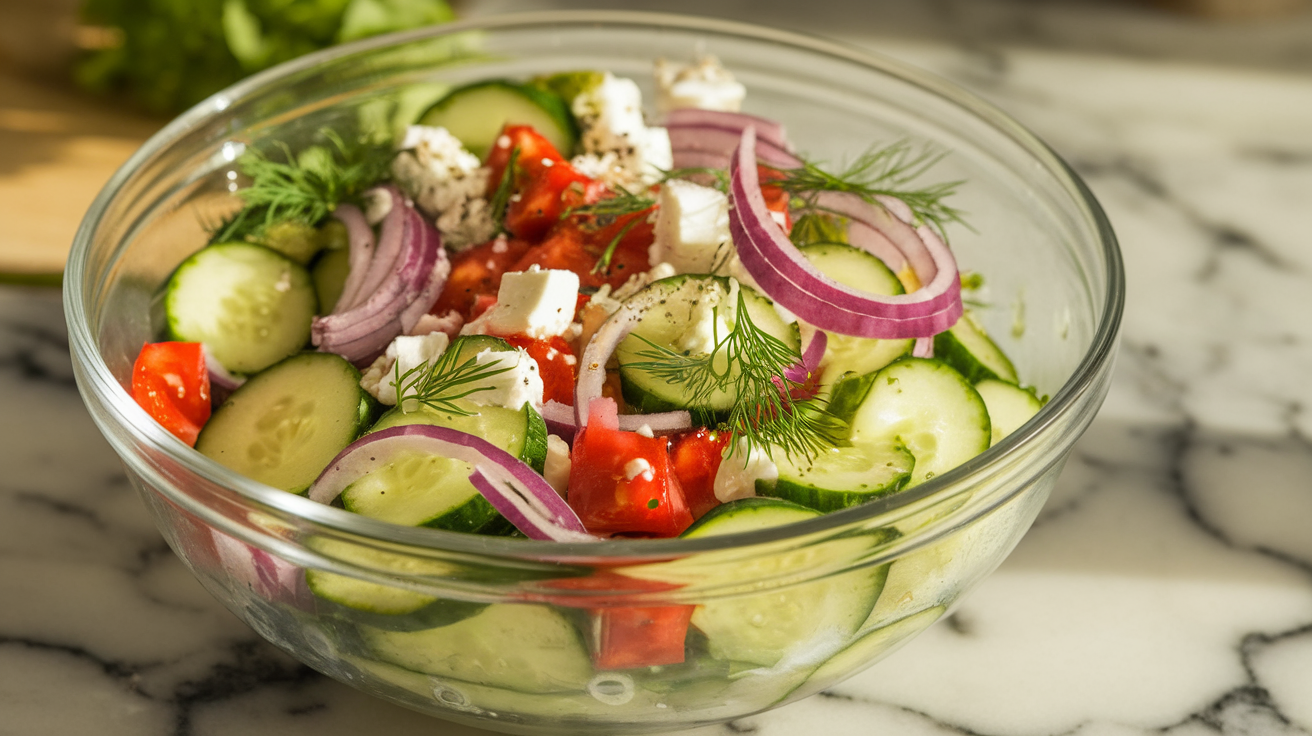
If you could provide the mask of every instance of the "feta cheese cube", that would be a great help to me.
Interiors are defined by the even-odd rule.
[[[654,230],[654,240],[648,252],[652,263],[668,262],[679,273],[714,273],[717,267],[723,267],[734,253],[729,226],[729,205],[727,196],[718,190],[685,180],[673,179],[661,186],[657,219]]]
[[[446,245],[457,250],[492,239],[496,231],[490,205],[485,196],[490,171],[452,135],[443,127],[409,126],[400,146],[402,152],[393,160],[392,171],[397,181],[415,201],[420,210],[436,218],[436,227],[442,234]]]
[[[745,443],[740,439],[735,445],[730,455],[721,462],[713,482],[713,491],[717,499],[723,503],[756,495],[756,481],[776,482],[778,478],[778,467],[759,446],[747,452]]]
[[[474,391],[466,398],[474,403],[486,406],[498,406],[518,410],[527,402],[539,410],[542,408],[544,387],[536,361],[523,349],[517,348],[512,351],[483,350],[474,357],[478,367],[495,366],[509,370],[466,385],[466,389]]]
[[[462,334],[525,335],[538,340],[564,334],[570,327],[574,316],[580,282],[577,275],[568,270],[544,270],[535,265],[527,271],[507,273],[503,275],[496,303],[482,315],[462,328]]]
[[[397,375],[403,375],[426,362],[430,364],[441,356],[449,344],[449,337],[440,331],[416,336],[399,336],[390,343],[383,355],[379,356],[362,374],[361,386],[381,403],[387,405],[396,405],[398,400],[394,381]]]
[[[730,112],[739,112],[747,90],[712,56],[703,56],[696,63],[686,66],[677,66],[662,59],[656,60],[654,72],[658,94],[658,109],[663,112],[684,108],[694,108]]]
[[[547,435],[547,453],[544,463],[543,478],[563,497],[567,496],[569,478],[572,466],[569,446],[563,439],[555,435]]]

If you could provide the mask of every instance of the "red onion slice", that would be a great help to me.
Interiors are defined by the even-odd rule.
[[[312,342],[321,350],[337,353],[357,364],[368,363],[396,337],[412,329],[436,301],[451,269],[439,233],[413,206],[396,195],[392,209],[384,220],[384,244],[380,244],[375,262],[369,265],[367,272],[372,275],[381,261],[391,258],[385,277],[371,292],[362,291],[372,282],[370,278],[365,279],[355,305],[346,310],[315,318],[312,324]],[[393,258],[387,254],[393,239],[400,250]]]
[[[405,222],[408,208],[402,206],[404,200],[399,190],[392,186],[378,188],[374,195],[381,191],[392,198],[392,206],[382,221],[376,249],[362,280],[357,297],[357,302],[337,311],[345,311],[358,306],[358,299],[366,299],[377,290],[394,272],[404,253]]]
[[[961,315],[960,284],[954,259],[944,243],[927,228],[916,230],[937,268],[933,279],[912,293],[894,296],[879,296],[843,285],[817,271],[775,225],[761,193],[756,165],[754,128],[746,128],[730,168],[731,233],[741,261],[766,295],[810,324],[826,330],[863,337],[903,339],[930,336],[950,327]]]
[[[758,140],[791,153],[791,145],[788,141],[784,126],[776,121],[744,113],[709,110],[694,108],[681,108],[670,111],[666,116],[663,125],[668,129],[693,128],[716,128],[733,132],[736,137],[741,135],[742,130],[750,126],[757,130]]]
[[[307,495],[311,500],[328,504],[359,477],[392,461],[398,454],[409,451],[430,453],[466,462],[475,467],[469,479],[496,509],[529,538],[561,541],[601,541],[588,533],[575,513],[546,481],[525,463],[504,450],[479,437],[449,428],[426,425],[403,425],[374,432],[354,442],[335,457],[311,486]]]
[[[691,428],[691,414],[686,411],[671,411],[648,414],[624,414],[618,416],[618,426],[619,430],[635,432],[645,427],[650,429],[653,435],[662,435],[671,434]],[[555,401],[548,401],[544,404],[542,415],[550,433],[558,436],[571,443],[577,430],[575,408]]]
[[[375,236],[362,211],[353,204],[341,204],[335,210],[333,216],[344,224],[348,232],[349,252],[348,257],[349,271],[341,293],[334,308],[334,312],[343,312],[356,305],[360,295],[360,289],[375,252]]]

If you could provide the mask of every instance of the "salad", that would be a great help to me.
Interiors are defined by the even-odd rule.
[[[963,215],[946,202],[960,182],[921,184],[938,158],[905,142],[872,147],[839,172],[802,156],[779,123],[739,112],[748,91],[711,57],[689,65],[656,63],[657,112],[645,115],[638,84],[600,69],[526,79],[490,79],[453,89],[387,145],[347,140],[330,129],[302,151],[275,145],[240,158],[239,208],[168,278],[157,299],[161,340],[144,346],[133,369],[132,396],[154,419],[204,455],[259,482],[383,521],[466,533],[601,544],[612,538],[712,536],[793,523],[899,492],[958,466],[1025,422],[1043,403],[964,305],[962,275],[944,236]],[[822,579],[779,599],[736,598],[717,603],[589,608],[583,625],[547,606],[450,602],[314,569],[302,574],[316,606],[353,623],[360,667],[388,669],[395,678],[431,676],[476,689],[482,698],[585,692],[605,703],[608,673],[624,672],[620,698],[660,691],[676,664],[706,676],[786,667],[810,677],[826,657],[797,658],[800,645],[839,654],[868,639],[888,571],[860,583]],[[599,573],[549,582],[562,591],[597,589],[655,593],[678,588],[678,580]],[[531,632],[510,652],[495,631]]]

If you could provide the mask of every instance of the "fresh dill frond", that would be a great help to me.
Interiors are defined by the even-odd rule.
[[[782,188],[795,199],[801,200],[801,210],[822,211],[816,204],[816,194],[827,191],[852,193],[872,203],[877,196],[891,196],[907,204],[918,223],[928,223],[946,238],[945,225],[954,222],[964,224],[963,213],[944,202],[964,182],[952,181],[917,187],[913,184],[946,155],[926,150],[917,152],[908,141],[899,141],[884,147],[872,147],[837,174],[829,173],[813,162],[803,161],[802,167],[780,170],[781,177],[768,183]]]
[[[619,244],[628,233],[631,230],[639,223],[640,218],[634,217],[629,220],[609,242],[606,248],[590,272],[595,275],[608,271],[615,252]]]
[[[425,361],[402,373],[398,364],[394,366],[394,377],[392,381],[397,397],[397,405],[404,412],[413,411],[419,404],[460,416],[467,416],[472,413],[455,402],[479,392],[493,390],[493,386],[484,384],[486,380],[511,370],[513,366],[500,361],[481,364],[474,355],[460,362],[457,350],[448,349],[435,361]]]
[[[237,160],[238,169],[252,180],[250,185],[235,192],[244,204],[241,209],[212,232],[210,241],[257,240],[268,227],[283,222],[295,222],[310,226],[319,225],[342,203],[358,201],[363,192],[383,179],[388,173],[394,153],[390,144],[347,144],[336,131],[325,129],[320,134],[327,142],[295,153],[283,142],[274,143],[275,155],[256,149],[249,150]]]
[[[512,149],[497,187],[489,201],[492,218],[500,232],[505,232],[504,220],[513,190],[521,151],[520,145],[516,145]]]
[[[644,193],[634,193],[622,186],[615,186],[616,194],[593,203],[569,207],[561,215],[562,220],[574,215],[590,216],[595,218],[596,225],[602,227],[612,224],[618,219],[626,215],[635,214],[649,209],[656,204],[655,200]]]
[[[802,361],[799,352],[753,323],[743,293],[739,291],[732,329],[724,336],[719,335],[718,304],[715,308],[714,349],[707,355],[685,355],[637,335],[647,347],[636,354],[646,360],[627,364],[625,368],[643,371],[656,380],[681,386],[689,397],[687,404],[697,414],[719,393],[729,394],[733,399],[729,417],[720,427],[743,441],[745,453],[759,447],[768,455],[778,449],[788,457],[812,460],[825,448],[833,445],[836,429],[842,423],[830,414],[823,398],[796,399],[791,394],[800,384],[786,377],[788,370]]]
[[[706,167],[685,167],[664,171],[661,179],[662,183],[675,179],[689,179],[700,176],[711,178],[709,186],[727,194],[729,190],[729,172],[727,168],[721,169]]]

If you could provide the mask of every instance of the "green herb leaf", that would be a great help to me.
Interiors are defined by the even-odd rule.
[[[334,131],[326,129],[320,132],[328,144],[309,147],[296,156],[284,143],[275,144],[282,160],[277,160],[258,150],[250,150],[238,159],[238,168],[252,180],[249,186],[237,191],[245,206],[212,233],[211,243],[245,239],[258,242],[269,227],[283,222],[294,222],[309,226],[319,225],[343,202],[358,202],[363,192],[386,176],[394,153],[390,144],[349,145]]]
[[[827,191],[852,193],[874,203],[876,196],[886,195],[902,200],[911,210],[917,222],[928,223],[946,238],[945,225],[951,222],[965,224],[960,211],[946,204],[944,200],[955,192],[961,181],[938,183],[917,188],[912,184],[943,158],[944,154],[925,151],[916,152],[906,140],[882,148],[872,147],[838,174],[829,173],[816,164],[805,160],[800,168],[782,170],[782,178],[769,183],[782,188],[798,201],[799,209],[815,212],[823,211],[815,202],[817,193]]]
[[[513,191],[521,148],[517,144],[511,152],[497,187],[489,202],[492,219],[496,224],[499,232],[506,232],[504,222],[508,205]]]
[[[830,413],[823,398],[793,399],[792,391],[801,385],[785,377],[787,370],[801,361],[798,351],[755,325],[739,290],[732,329],[722,337],[716,328],[714,351],[705,355],[685,355],[637,335],[648,347],[636,354],[646,360],[627,364],[625,368],[640,370],[663,382],[681,385],[690,397],[688,404],[694,410],[706,406],[712,396],[724,392],[735,397],[728,420],[720,427],[743,441],[746,453],[758,447],[768,455],[779,449],[787,456],[813,460],[824,448],[833,446],[843,423]]]
[[[467,416],[472,414],[456,402],[479,392],[493,390],[493,386],[483,385],[488,379],[512,370],[514,366],[501,361],[483,364],[478,363],[476,355],[460,362],[456,350],[448,349],[435,361],[426,361],[401,374],[398,365],[394,366],[394,377],[391,383],[398,397],[397,404],[405,412],[414,410],[419,404],[460,416]]]

